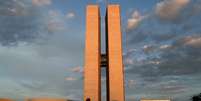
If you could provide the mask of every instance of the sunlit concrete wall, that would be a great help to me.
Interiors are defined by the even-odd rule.
[[[101,81],[100,77],[101,77],[100,57],[100,17],[99,6],[95,5],[89,5],[87,6],[86,21],[86,28],[85,51],[85,57],[84,76],[84,101],[101,101]]]
[[[125,100],[124,89],[124,74],[123,70],[122,53],[122,39],[120,14],[120,6],[118,5],[109,5],[107,9],[107,14],[108,32],[108,48],[109,66],[109,89],[109,101],[123,101]]]

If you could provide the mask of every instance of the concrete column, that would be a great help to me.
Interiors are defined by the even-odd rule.
[[[100,16],[99,7],[96,5],[89,5],[87,6],[86,23],[86,36],[85,57],[84,76],[84,101],[101,101],[101,77],[100,58],[101,58],[100,55],[101,52],[100,47]]]
[[[109,67],[108,65],[109,71],[109,101],[125,101],[124,92],[124,74],[123,69],[122,52],[122,36],[121,31],[120,10],[120,6],[118,5],[109,5],[107,9],[107,26],[108,34],[107,32],[108,44],[108,49]]]

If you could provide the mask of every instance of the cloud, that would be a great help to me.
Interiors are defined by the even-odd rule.
[[[36,7],[31,6],[31,3],[26,0],[15,1],[11,0],[7,0],[2,3],[0,3],[0,15],[3,15],[1,16],[0,17],[0,23],[1,21],[0,28],[0,44],[5,45],[15,45],[19,42],[31,42],[36,38],[40,36],[41,38],[41,33],[43,33],[45,35],[47,33],[44,27],[46,26],[45,23],[46,20],[43,20],[47,17],[43,16],[44,13],[45,16],[45,9],[40,12],[38,12],[38,8]],[[2,8],[2,12],[1,10]],[[42,11],[43,13],[41,13]]]
[[[27,4],[29,3],[24,0],[18,1],[12,0],[8,0],[6,1],[0,1],[0,15],[7,16],[16,16],[27,15],[25,14],[29,12],[28,11],[32,10],[31,9],[27,9],[26,5],[29,5]]]
[[[152,45],[144,45],[143,47],[143,51],[146,53],[148,53],[154,50],[156,48]]]
[[[188,91],[187,87],[179,85],[162,85],[161,89],[160,87],[161,91],[165,91],[173,93],[181,93],[187,91]]]
[[[81,66],[78,66],[71,69],[71,71],[75,73],[82,73],[83,71]]]
[[[201,48],[201,37],[199,36],[188,36],[183,39],[184,45],[191,46],[197,48]]]
[[[78,80],[76,78],[72,77],[66,77],[65,80],[68,81],[73,81]]]
[[[50,5],[51,5],[52,1],[50,0],[32,0],[33,5],[39,6]]]
[[[133,60],[129,58],[126,58],[124,62],[126,65],[130,65],[134,64]]]
[[[128,83],[128,87],[131,88],[135,85],[135,81],[133,80],[129,80]]]
[[[201,41],[200,34],[193,34],[189,35],[183,36],[179,38],[176,40],[175,41],[171,46],[168,47],[170,48],[183,48],[194,49],[199,50],[201,47],[201,43],[200,39]]]
[[[155,12],[157,16],[158,16],[162,19],[167,20],[175,20],[179,15],[181,10],[185,7],[186,7],[186,5],[191,1],[189,0],[166,0],[159,2],[156,6]]]
[[[60,11],[56,9],[52,9],[48,11],[48,16],[49,14],[48,19],[48,23],[47,21],[48,25],[48,31],[51,33],[63,32],[68,31],[68,28],[67,23],[73,19],[74,17],[75,19],[76,14],[75,16],[75,12],[70,12],[65,15],[66,14],[64,14]]]
[[[74,12],[70,12],[66,14],[66,18],[69,19],[71,19],[75,17],[75,13]]]
[[[45,90],[43,89],[47,87],[47,86],[51,87],[50,86],[45,84],[44,86],[43,83],[42,83],[38,81],[32,80],[25,80],[17,81],[17,79],[9,78],[3,77],[5,78],[0,78],[0,89],[1,87],[0,96],[2,98],[18,99],[25,100],[22,98],[32,97],[30,96],[35,97],[42,97],[46,96],[46,97],[50,96],[48,97],[52,97],[67,98],[56,89],[54,89],[54,93],[51,89],[47,89]],[[39,90],[40,90],[40,92],[36,91]]]
[[[200,31],[198,27],[199,26],[201,25],[196,22],[200,20],[199,18],[201,14],[197,13],[194,15],[189,16],[190,13],[197,8],[197,5],[200,4],[198,1],[190,2],[190,0],[182,0],[184,1],[178,0],[165,0],[158,3],[155,8],[161,9],[166,7],[166,5],[172,5],[167,7],[169,7],[173,6],[178,5],[180,6],[182,10],[176,10],[179,15],[180,16],[175,16],[175,19],[167,20],[166,18],[166,22],[162,21],[161,18],[157,17],[160,15],[155,16],[154,14],[156,11],[156,9],[153,10],[155,11],[150,11],[146,17],[146,19],[142,19],[139,24],[138,27],[132,29],[132,28],[128,31],[127,32],[127,38],[126,40],[128,45],[128,49],[133,48],[133,46],[138,47],[139,47],[142,45],[155,45],[153,49],[159,47],[155,44],[161,43],[159,44],[163,45],[165,44],[170,46],[166,47],[160,47],[161,49],[163,48],[168,49],[175,48],[171,46],[172,41],[170,40],[175,40],[185,34],[187,36],[191,34],[197,33],[201,32]],[[161,6],[158,8],[159,4]],[[166,14],[163,15],[168,15],[168,13]],[[176,6],[177,9],[178,6]],[[194,20],[197,19],[197,21]],[[170,11],[172,10],[167,10]]]
[[[73,57],[66,54],[68,54],[68,50],[64,49],[65,51],[65,56],[62,52],[63,55],[49,55],[45,56],[41,55],[41,51],[49,47],[41,47],[40,44],[25,44],[21,43],[17,46],[8,47],[6,46],[0,46],[0,56],[1,54],[0,61],[0,76],[3,78],[0,78],[0,86],[2,87],[0,93],[0,97],[5,97],[17,99],[27,97],[44,97],[44,96],[65,98],[67,95],[74,94],[79,94],[82,89],[81,87],[81,83],[82,81],[76,78],[80,78],[81,74],[76,74],[72,71],[68,70],[70,66],[78,64],[77,58],[76,59],[77,63],[73,58],[67,58],[69,57]],[[55,54],[58,52],[54,51]],[[77,57],[77,56],[74,55],[74,57]],[[9,80],[10,81],[5,81],[5,80]],[[68,89],[67,91],[64,89]],[[37,48],[40,47],[40,49]],[[71,86],[74,85],[73,87]]]
[[[8,96],[10,98],[15,97],[14,99],[24,98],[25,96],[32,97],[48,96],[53,97],[59,97],[64,98],[69,95],[69,96],[76,95],[76,97],[81,98],[82,84],[81,73],[76,74],[73,72],[77,72],[80,70],[72,70],[69,68],[78,65],[82,66],[82,59],[79,58],[83,56],[82,51],[84,46],[83,41],[84,34],[79,34],[83,31],[81,30],[68,29],[68,21],[63,13],[56,9],[51,9],[44,7],[33,6],[31,0],[8,0],[4,1],[0,1],[0,57],[0,76],[4,78],[9,81],[2,80],[0,77],[1,86],[0,97],[4,97]],[[12,85],[6,85],[6,83],[10,84]],[[67,91],[63,89],[68,89]]]
[[[66,27],[64,15],[59,11],[57,10],[49,10],[48,15],[49,15],[47,23],[48,32],[53,33],[57,32],[66,31],[67,27]]]
[[[173,46],[166,44],[162,45],[159,47],[159,48],[163,50],[168,49],[169,49]]]
[[[68,22],[66,18],[65,19],[65,14],[61,13],[59,10],[55,9],[40,8],[35,6],[32,6],[30,2],[23,0],[19,1],[9,0],[2,3],[0,3],[0,15],[4,15],[0,17],[0,23],[1,21],[0,28],[0,44],[4,45],[5,46],[14,46],[18,44],[20,42],[29,42],[29,43],[38,41],[38,39],[44,40],[48,35],[58,33],[66,33],[69,31],[66,22]]]
[[[143,20],[144,16],[140,15],[141,14],[137,11],[134,11],[129,19],[128,18],[127,25],[127,30],[129,30],[133,29],[137,27],[141,20]]]
[[[127,58],[124,59],[132,60],[132,64],[127,61],[124,62],[127,68],[125,70],[128,75],[138,74],[140,79],[145,80],[141,82],[158,82],[162,78],[166,76],[171,76],[169,77],[178,76],[189,75],[191,76],[199,74],[201,71],[201,69],[199,69],[200,63],[200,32],[199,28],[200,24],[195,22],[200,21],[200,17],[201,15],[197,13],[190,16],[189,15],[195,9],[194,7],[198,4],[198,0],[194,2],[186,1],[165,0],[158,3],[156,7],[155,11],[151,12],[149,16],[144,19],[140,21],[140,25],[137,27],[130,30],[132,31],[127,32],[127,52],[123,55]],[[155,15],[157,7],[161,7],[160,10],[164,9],[167,5],[172,5],[172,1],[176,3],[173,5],[179,5],[179,8],[173,9],[174,11],[169,14],[163,16]],[[176,19],[181,21],[179,23],[175,23]],[[192,26],[188,30],[185,26]],[[136,51],[129,51],[134,49]],[[185,9],[185,12],[182,10]],[[171,11],[171,9],[167,11]],[[176,92],[180,90],[174,91]],[[167,7],[173,7],[169,6]],[[158,11],[159,14],[159,9]]]
[[[10,77],[14,79],[4,78],[7,80],[0,80],[1,89],[0,94],[1,96],[8,95],[24,98],[24,96],[44,96],[65,97],[66,95],[73,98],[82,98],[82,80],[80,79],[82,70],[82,66],[83,61],[79,58],[83,56],[82,51],[84,47],[83,40],[85,34],[79,34],[84,32],[84,30],[77,30],[69,27],[66,17],[68,14],[64,14],[56,9],[41,9],[40,5],[33,6],[30,0],[8,0],[4,1],[0,1],[0,57],[0,74],[2,78],[6,77]],[[171,96],[176,97],[173,95],[185,95],[187,96],[192,93],[197,93],[201,89],[194,89],[197,87],[201,87],[200,78],[201,53],[200,50],[200,12],[199,3],[193,3],[191,4],[188,3],[175,13],[177,17],[173,17],[175,19],[164,18],[165,22],[163,22],[161,17],[157,15],[155,11],[151,11],[145,19],[138,11],[130,17],[130,28],[127,34],[128,43],[127,43],[124,55],[126,82],[128,86],[126,87],[128,96],[133,96],[137,97],[146,96]],[[173,23],[174,19],[180,20],[180,23]],[[70,14],[69,13],[69,18],[73,18],[74,14]],[[174,79],[174,83],[165,83]],[[131,19],[136,19],[137,23]],[[191,14],[192,10],[196,11]],[[164,3],[168,1],[160,1]],[[186,92],[187,89],[190,92]]]
[[[194,88],[201,87],[201,85],[195,85],[201,82],[196,79],[200,78],[201,69],[199,68],[201,64],[201,60],[200,33],[201,31],[199,27],[201,26],[197,21],[201,21],[200,16],[201,18],[200,9],[196,6],[201,4],[199,0],[195,1],[185,0],[181,1],[171,0],[163,0],[156,4],[153,11],[151,10],[146,18],[141,20],[136,27],[131,28],[129,31],[126,31],[127,36],[126,50],[124,54],[124,59],[126,79],[127,85],[129,80],[135,80],[135,87],[126,87],[128,95],[126,96],[135,96],[135,98],[145,97],[149,98],[154,97],[158,98],[162,98],[171,96],[174,100],[180,101],[184,101],[187,97],[199,92],[200,89],[196,91],[186,92]],[[168,10],[165,12],[166,8]],[[143,92],[146,91],[146,94]]]

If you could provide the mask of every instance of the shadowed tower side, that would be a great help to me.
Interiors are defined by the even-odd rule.
[[[86,30],[85,55],[84,78],[84,101],[101,101],[101,77],[100,56],[101,52],[100,47],[100,17],[99,6],[95,5],[89,5],[87,6],[86,23]]]
[[[109,62],[108,69],[108,86],[107,86],[108,91],[107,93],[109,94],[107,99],[109,100],[107,101],[125,101],[124,90],[124,76],[123,69],[122,52],[122,39],[120,15],[120,6],[118,5],[108,5],[107,10],[106,18],[107,30],[107,43],[108,47],[107,51],[108,55],[108,64]]]

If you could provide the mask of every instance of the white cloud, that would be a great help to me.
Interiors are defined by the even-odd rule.
[[[47,27],[49,32],[56,32],[67,31],[67,23],[66,23],[69,19],[73,19],[75,17],[75,13],[74,12],[70,12],[66,14],[66,15],[61,12],[61,11],[53,9],[54,10],[49,10],[48,14],[49,16],[48,15]]]
[[[165,44],[166,45],[162,45],[158,48],[163,49],[168,49],[172,47],[171,45]]]
[[[76,78],[72,77],[66,77],[65,80],[68,81],[73,81],[78,80]]]
[[[17,13],[16,8],[9,8],[7,9],[13,13],[16,13],[16,11]]]
[[[67,29],[65,25],[65,24],[64,20],[65,22],[64,16],[60,11],[56,10],[51,10],[47,13],[49,13],[49,17],[47,23],[48,23],[47,26],[49,32],[54,32],[65,31]]]
[[[158,61],[149,61],[149,63],[153,64],[158,65],[162,62]]]
[[[176,19],[180,12],[190,1],[191,0],[165,0],[163,1],[158,3],[156,6],[155,12],[157,16],[159,16],[161,19],[172,20]]]
[[[143,47],[143,51],[146,53],[153,51],[155,48],[155,46],[151,45],[144,45]]]
[[[125,60],[125,64],[129,65],[133,65],[134,63],[134,61],[132,59],[128,58],[126,59]]]
[[[4,1],[0,1],[0,15],[5,15],[14,16],[18,16],[33,15],[35,12],[36,14],[35,9],[35,8],[30,6],[31,4],[32,3],[28,2],[30,0],[8,0]],[[10,6],[5,6],[5,5],[9,5]]]
[[[132,17],[128,19],[127,24],[127,29],[130,30],[135,28],[139,25],[140,21],[145,17],[141,15],[140,15],[139,11],[134,11],[131,16]]]
[[[32,0],[33,5],[40,6],[47,5],[51,5],[52,1],[50,0]]]
[[[201,37],[195,37],[189,36],[185,38],[184,39],[184,45],[195,47],[199,48],[200,46],[201,48]]]
[[[77,73],[82,73],[83,71],[81,66],[78,66],[73,68],[72,67],[71,71]]]
[[[48,14],[49,12],[49,16],[54,17],[56,17],[60,15],[60,12],[56,10],[49,10]]]
[[[69,19],[74,18],[75,17],[75,13],[74,12],[70,12],[66,14],[66,18]]]

